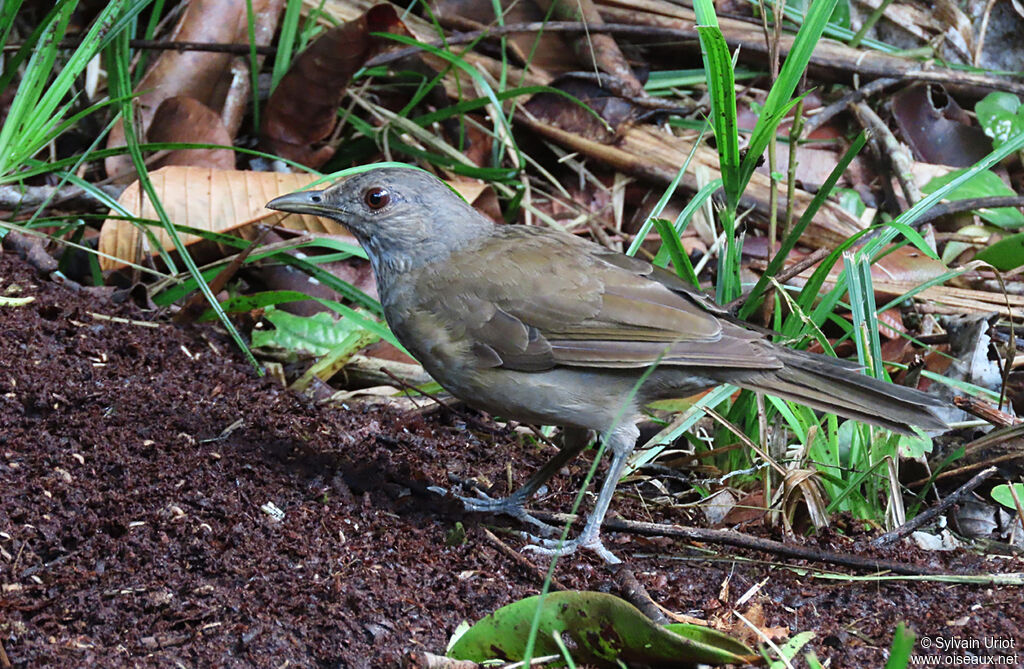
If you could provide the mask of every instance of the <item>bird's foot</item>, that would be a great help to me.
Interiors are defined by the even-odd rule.
[[[561,557],[572,554],[581,549],[593,551],[607,564],[612,565],[621,563],[621,560],[603,545],[599,533],[595,532],[589,532],[585,529],[576,539],[563,541],[559,539],[548,539],[533,537],[534,544],[525,546],[523,550],[532,552],[539,555],[553,557]]]
[[[482,513],[500,514],[509,516],[534,527],[536,532],[545,537],[557,536],[560,532],[561,528],[554,526],[539,519],[528,513],[524,507],[523,500],[517,496],[513,495],[501,498],[493,498],[478,490],[477,497],[458,496],[467,511]]]
[[[476,496],[455,495],[463,504],[464,509],[469,512],[509,516],[534,527],[536,533],[544,537],[559,536],[561,528],[554,526],[539,519],[528,513],[524,506],[524,498],[520,495],[514,494],[506,497],[494,498],[476,488]],[[431,490],[443,495],[447,494],[447,490],[434,486]]]

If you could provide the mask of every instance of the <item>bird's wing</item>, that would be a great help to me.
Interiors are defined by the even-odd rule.
[[[559,365],[635,368],[656,364],[758,368],[774,368],[781,365],[766,347],[755,344],[761,337],[732,324],[724,323],[688,296],[648,277],[654,269],[649,263],[622,255],[568,235],[526,226],[501,226],[492,237],[454,253],[447,265],[460,268],[458,274],[438,272],[425,279],[428,296],[419,306],[437,315],[439,322],[458,323],[480,365],[536,372]]]

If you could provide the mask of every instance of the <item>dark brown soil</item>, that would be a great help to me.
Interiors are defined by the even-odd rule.
[[[471,516],[463,517],[425,492],[426,485],[445,482],[447,472],[505,480],[505,462],[515,462],[520,481],[545,455],[510,438],[470,432],[456,419],[387,411],[320,408],[255,375],[226,340],[210,327],[180,327],[88,291],[75,291],[42,279],[11,254],[0,254],[0,295],[35,298],[29,305],[0,307],[0,665],[31,666],[280,666],[373,667],[401,665],[410,651],[442,653],[455,626],[540,590],[538,571],[500,549]],[[1019,588],[904,581],[855,583],[820,580],[780,567],[770,555],[747,553],[739,560],[724,549],[712,561],[675,542],[616,534],[611,542],[658,602],[672,611],[735,624],[734,609],[768,630],[816,633],[809,647],[834,667],[881,667],[897,622],[905,619],[920,637],[969,640],[1009,639],[1020,656],[1024,639],[1024,609]],[[877,555],[952,570],[1024,571],[1019,560],[984,561],[970,554],[926,554],[899,548]],[[618,592],[612,575],[588,555],[561,560],[556,576],[567,587]],[[587,464],[582,461],[556,482],[548,508],[563,511]],[[624,496],[615,505],[623,515],[648,520],[644,506]],[[822,547],[852,551],[850,539],[834,534],[812,540]],[[464,542],[450,541],[459,518],[469,530]],[[737,608],[736,600],[765,579],[756,595]],[[277,520],[260,508],[271,502],[285,514]],[[664,519],[692,523],[675,510]]]

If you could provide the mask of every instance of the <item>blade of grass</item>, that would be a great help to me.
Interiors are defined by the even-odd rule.
[[[674,230],[676,237],[680,237],[688,225],[693,216],[722,185],[722,179],[714,179],[703,186],[690,200],[678,216],[674,224]],[[651,263],[661,267],[666,267],[668,260],[668,250],[662,246]]]
[[[727,209],[735,211],[745,185],[741,180],[735,83],[732,60],[727,43],[719,27],[711,0],[695,0],[694,8],[698,22],[697,28],[701,45],[702,57],[707,75],[707,82],[711,103],[711,120],[720,161],[720,170],[722,177]]]
[[[484,93],[492,105],[492,112],[495,118],[509,138],[513,136],[511,125],[493,89],[476,68],[454,54],[402,35],[390,33],[372,33],[375,37],[392,40],[410,46],[415,46],[443,59],[458,68],[472,78]],[[517,144],[512,144],[518,159],[515,164],[523,166],[524,162],[521,150]]]
[[[681,244],[680,239],[673,225],[665,219],[653,219],[662,240],[662,249],[666,249],[679,276],[693,285],[699,288],[699,282],[692,265]]]
[[[302,0],[288,0],[281,24],[273,66],[271,78],[270,93],[274,91],[291,64],[293,51],[296,42],[303,4]]]
[[[834,10],[837,0],[814,0],[811,5],[781,69],[766,98],[759,118],[751,135],[748,149],[741,168],[741,182],[744,188],[751,178],[759,160],[782,119],[794,104],[793,95],[809,63],[814,50],[821,38],[822,32]]]

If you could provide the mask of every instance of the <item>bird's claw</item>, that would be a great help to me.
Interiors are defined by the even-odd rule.
[[[537,537],[530,537],[532,544],[526,546],[522,549],[538,555],[550,557],[561,557],[573,554],[579,550],[589,550],[594,552],[607,564],[618,564],[622,561],[604,546],[599,535],[591,537],[581,535],[575,539],[563,541],[559,539],[549,539]]]
[[[506,515],[533,526],[539,534],[549,537],[558,535],[561,529],[551,525],[533,516],[526,511],[521,500],[513,496],[501,498],[493,498],[478,490],[477,497],[457,496],[463,503],[465,510],[472,512]]]
[[[509,516],[536,528],[536,532],[545,537],[557,536],[561,532],[561,528],[549,524],[529,514],[525,509],[523,499],[515,494],[500,498],[491,497],[478,488],[474,488],[476,496],[453,495],[463,503],[464,509],[468,512]],[[448,494],[447,490],[433,485],[430,490],[442,496]]]

